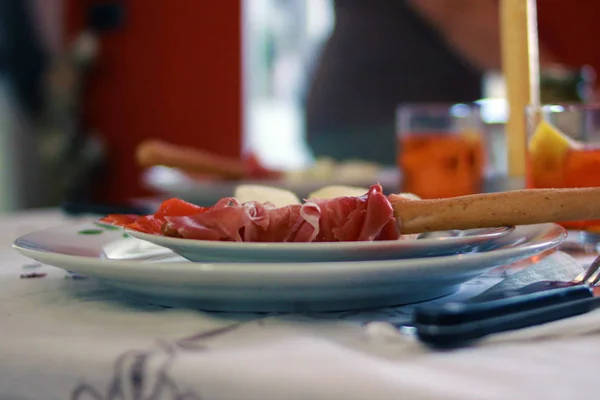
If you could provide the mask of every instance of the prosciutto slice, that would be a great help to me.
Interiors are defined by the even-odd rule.
[[[162,234],[162,229],[166,221],[165,218],[167,215],[172,216],[184,216],[198,214],[210,209],[205,207],[201,207],[176,198],[172,198],[164,201],[156,212],[153,214],[143,216],[128,214],[111,214],[104,217],[99,221],[145,233],[152,234]]]
[[[380,184],[375,184],[361,197],[342,197],[330,199],[309,199],[302,204],[277,207],[270,203],[249,202],[241,204],[234,198],[221,199],[215,206],[190,215],[164,216],[165,221],[161,232],[166,235],[192,239],[245,242],[320,242],[353,241],[394,240],[401,238],[391,203],[383,193]]]

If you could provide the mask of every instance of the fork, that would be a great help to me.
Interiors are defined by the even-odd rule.
[[[596,286],[600,280],[600,256],[598,256],[585,270],[570,281],[539,281],[525,286],[518,289],[504,291],[499,293],[493,293],[476,296],[473,299],[469,300],[470,303],[477,302],[477,303],[491,301],[516,296],[540,292],[556,289],[581,285]]]

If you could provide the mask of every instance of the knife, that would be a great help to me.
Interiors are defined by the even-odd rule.
[[[462,346],[483,338],[491,334],[514,330],[537,325],[586,313],[600,306],[600,288],[582,284],[574,286],[550,290],[481,303],[448,303],[440,305],[423,306],[415,309],[412,318],[412,322],[417,338],[425,344],[435,347],[451,347]]]

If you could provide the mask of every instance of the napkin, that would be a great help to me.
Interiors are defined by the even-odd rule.
[[[513,290],[533,283],[546,280],[557,281],[570,281],[583,271],[584,268],[581,263],[571,256],[563,252],[555,252],[543,258],[533,257],[527,260],[528,266],[516,273],[509,276],[500,282],[476,296],[473,299],[487,294],[498,293],[509,290]]]

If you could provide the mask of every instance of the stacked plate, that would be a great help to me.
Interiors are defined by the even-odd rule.
[[[164,196],[180,198],[198,205],[209,206],[213,205],[221,198],[233,196],[236,187],[243,182],[235,181],[218,181],[207,179],[200,179],[192,178],[177,169],[157,165],[146,170],[142,177],[142,182],[147,188]],[[387,193],[399,193],[398,183],[400,179],[397,168],[383,168],[374,176],[356,178],[348,176],[342,179],[328,178],[306,178],[299,180],[291,179],[244,181],[243,184],[254,184],[265,185],[290,190],[301,198],[305,198],[311,193],[326,186],[337,185],[343,185],[359,187],[369,187],[374,181],[379,182]]]
[[[447,295],[457,290],[460,285],[496,266],[518,261],[559,246],[566,239],[566,231],[558,225],[548,224],[433,233],[414,238],[395,241],[324,243],[250,243],[216,242],[171,238],[132,232],[91,222],[53,228],[28,234],[17,239],[13,245],[19,252],[40,262],[99,279],[111,287],[122,290],[137,299],[161,305],[223,311],[280,312],[333,311],[382,307],[423,301]]]

